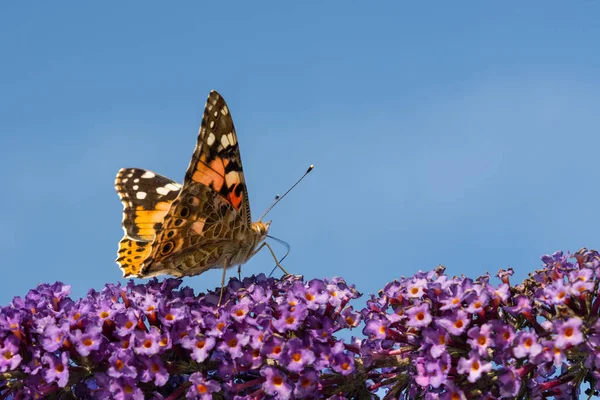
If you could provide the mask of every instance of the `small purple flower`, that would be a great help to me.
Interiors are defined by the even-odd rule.
[[[134,310],[129,309],[124,312],[120,313],[115,317],[116,327],[116,334],[121,337],[129,336],[136,328],[139,317]]]
[[[212,400],[213,398],[212,394],[220,391],[221,387],[216,381],[212,380],[207,380],[203,377],[201,373],[196,372],[191,375],[189,379],[192,384],[186,395],[186,398],[189,399]]]
[[[299,338],[295,338],[288,341],[285,356],[281,361],[283,365],[286,365],[287,370],[294,372],[300,372],[307,366],[311,365],[315,360],[315,356],[313,352],[305,346]]]
[[[82,302],[75,306],[70,308],[68,312],[68,319],[70,326],[74,327],[81,323],[81,319],[92,312],[91,304]]]
[[[407,285],[407,297],[412,298],[419,299],[423,297],[428,285],[428,281],[425,279],[415,279]]]
[[[50,352],[54,352],[63,346],[64,342],[69,336],[69,325],[67,322],[63,322],[61,326],[53,324],[46,325],[41,341],[42,346],[46,351]]]
[[[278,369],[271,366],[267,366],[262,368],[260,372],[262,376],[266,378],[265,382],[263,384],[263,389],[267,395],[278,396],[278,398],[283,400],[291,398],[292,395],[293,387],[288,381],[287,377]]]
[[[182,339],[181,342],[182,347],[191,350],[191,358],[198,362],[202,362],[207,359],[210,354],[210,352],[214,347],[216,342],[215,337],[207,336],[196,335],[192,337],[187,336]]]
[[[500,394],[502,398],[514,398],[518,394],[521,387],[521,381],[515,372],[512,368],[507,368],[499,374],[499,380],[502,385],[499,385],[500,389]]]
[[[417,306],[414,306],[406,310],[406,314],[409,319],[408,320],[407,325],[412,327],[419,328],[425,327],[429,325],[432,321],[432,317],[429,311],[429,303],[424,302]]]
[[[566,300],[570,298],[569,287],[562,281],[556,281],[551,284],[545,287],[543,292],[549,303],[555,305],[560,305],[564,304]]]
[[[446,380],[444,384],[444,392],[440,398],[440,400],[467,400],[467,397],[463,391],[450,380]]]
[[[443,371],[445,367],[441,360],[430,360],[420,357],[416,362],[417,374],[414,381],[422,387],[426,388],[431,385],[434,389],[440,387],[445,380],[447,376]]]
[[[484,324],[481,326],[475,326],[469,329],[466,335],[470,338],[467,341],[471,346],[472,349],[478,352],[479,356],[484,357],[487,353],[489,348],[493,345],[493,341],[491,339],[492,328],[490,324]]]
[[[167,371],[161,358],[157,355],[150,358],[144,358],[143,361],[145,367],[141,374],[140,381],[145,382],[154,381],[155,385],[159,387],[165,385],[169,378],[169,375]]]
[[[87,356],[93,351],[99,349],[102,343],[103,339],[102,334],[101,336],[102,331],[100,327],[93,325],[88,325],[85,330],[85,332],[83,332],[79,329],[75,331],[72,337],[76,349],[79,354],[83,356]]]
[[[564,322],[558,322],[556,330],[558,335],[555,340],[556,347],[562,349],[566,349],[570,347],[575,346],[583,342],[583,335],[581,329],[583,321],[579,318],[571,318]]]
[[[515,357],[519,358],[523,358],[529,355],[529,356],[534,357],[539,354],[542,350],[542,346],[538,343],[536,334],[532,332],[522,332],[516,337],[517,341],[516,345],[513,349],[513,353]]]
[[[96,315],[101,321],[112,320],[116,312],[120,311],[120,308],[122,308],[122,304],[118,304],[117,308],[110,300],[105,299],[98,302],[96,311]]]
[[[360,313],[354,311],[352,306],[347,306],[340,314],[340,319],[339,317],[340,325],[344,328],[348,328],[357,327],[361,321],[362,317]]]
[[[317,372],[313,369],[308,368],[304,370],[297,380],[294,390],[294,395],[298,398],[316,397],[315,395],[317,388],[319,376]]]
[[[492,364],[480,358],[476,352],[471,352],[468,359],[466,358],[461,358],[458,363],[457,371],[462,374],[468,375],[467,380],[472,383],[474,383],[479,380],[482,374],[489,372],[492,368]]]
[[[483,292],[469,299],[468,304],[466,309],[469,313],[476,314],[483,312],[489,301],[489,296]]]
[[[230,313],[233,319],[240,323],[243,322],[250,310],[250,306],[253,304],[251,299],[247,297],[244,297],[236,304],[231,308]]]
[[[109,361],[110,366],[107,371],[108,375],[114,378],[126,377],[130,378],[134,378],[137,376],[137,372],[136,368],[134,364],[134,353],[129,349],[119,349],[111,354]]]
[[[563,363],[567,361],[567,356],[563,348],[558,347],[555,341],[549,340],[543,342],[542,345],[544,350],[543,353],[545,353],[544,360],[551,361],[556,368],[560,367]],[[600,354],[596,353],[594,357],[598,357]],[[597,368],[600,365],[596,365]]]
[[[111,380],[109,388],[112,393],[111,398],[118,400],[143,400],[144,396],[142,390],[136,386],[135,381],[129,378],[120,378]]]
[[[295,330],[299,328],[300,324],[302,324],[308,315],[308,311],[307,307],[303,304],[298,304],[291,310],[284,310],[282,313],[280,318],[273,322],[273,325],[277,331],[282,332]]]
[[[363,330],[363,334],[372,339],[383,339],[386,337],[388,324],[387,321],[383,321],[378,319],[372,319],[367,322],[365,327]]]
[[[343,352],[338,352],[340,353],[335,354],[333,361],[333,370],[345,376],[351,374],[354,370],[354,358]]]
[[[48,365],[48,368],[44,370],[44,379],[48,382],[52,382],[57,381],[58,387],[65,387],[68,381],[69,377],[69,370],[68,368],[69,356],[68,352],[63,352],[60,359],[52,353],[48,353],[44,354],[43,358],[43,362]]]
[[[277,336],[273,336],[268,338],[261,349],[261,353],[268,358],[277,360],[284,354],[283,351],[285,347],[285,341],[281,338]]]
[[[429,350],[430,354],[433,358],[439,358],[446,350],[446,345],[450,337],[449,337],[448,333],[443,330],[435,329],[431,328],[427,328],[421,331],[425,340],[425,343],[431,346]]]
[[[462,310],[458,310],[450,316],[437,320],[437,324],[447,330],[449,334],[456,335],[460,335],[467,329],[470,324],[469,314]]]
[[[161,304],[159,307],[159,318],[163,325],[167,327],[171,326],[177,322],[183,319],[188,311],[187,307],[180,302],[175,302],[169,305]]]
[[[307,283],[307,287],[303,294],[305,300],[308,308],[312,310],[316,310],[328,302],[329,295],[326,291],[326,288],[322,280],[314,279]]]
[[[248,344],[250,337],[243,333],[236,333],[227,331],[224,335],[221,342],[218,346],[218,349],[229,353],[233,359],[242,357],[243,353],[243,347]]]
[[[442,305],[441,310],[443,311],[448,310],[455,309],[460,307],[462,303],[464,294],[464,290],[462,286],[458,285],[453,285],[449,293],[444,294],[440,301]]]
[[[159,343],[161,339],[161,334],[157,327],[152,326],[148,332],[135,331],[136,340],[136,344],[134,348],[135,352],[138,354],[149,356],[152,356],[159,353],[161,347]]]

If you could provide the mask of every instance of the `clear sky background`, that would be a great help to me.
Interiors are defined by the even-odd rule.
[[[101,289],[106,282],[124,281],[114,260],[121,231],[121,205],[112,184],[119,167],[145,167],[181,182],[193,151],[206,97],[211,88],[220,91],[230,106],[239,138],[253,214],[256,219],[274,198],[296,180],[311,163],[316,170],[270,214],[272,234],[291,243],[292,252],[284,264],[291,272],[310,278],[342,276],[366,294],[376,292],[390,280],[444,264],[450,274],[473,276],[513,266],[517,283],[540,264],[541,254],[599,246],[600,52],[600,3],[595,1],[471,2],[173,2],[80,3],[66,2],[3,2],[0,8],[0,267],[3,275],[0,305],[40,283],[60,280],[73,286],[73,298],[84,296],[89,288]],[[266,251],[244,266],[244,276],[270,270],[274,262]],[[185,280],[196,289],[203,290],[220,285],[220,270]]]

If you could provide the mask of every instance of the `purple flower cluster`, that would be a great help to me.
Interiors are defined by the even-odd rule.
[[[385,389],[389,399],[542,399],[546,398],[569,399],[577,398],[582,382],[590,382],[589,394],[600,389],[600,327],[599,312],[600,254],[583,249],[574,255],[574,262],[561,252],[542,257],[545,267],[534,273],[522,284],[512,287],[508,283],[512,270],[499,272],[500,284],[493,287],[487,275],[474,280],[467,278],[448,278],[441,266],[434,271],[391,282],[376,296],[372,297],[363,311],[365,339],[360,348],[362,359],[369,374],[369,390]]]
[[[114,399],[338,399],[373,399],[385,392],[385,399],[461,400],[466,399],[577,399],[585,382],[589,383],[588,396],[600,394],[600,253],[583,249],[571,256],[560,252],[542,258],[544,265],[521,284],[510,286],[511,270],[498,272],[499,284],[492,284],[489,274],[475,279],[445,276],[443,267],[389,283],[357,313],[348,303],[361,295],[341,279],[304,281],[298,276],[277,280],[261,276],[229,281],[221,306],[217,306],[219,292],[197,295],[177,279],[153,280],[145,284],[107,285],[102,292],[90,291],[86,298],[74,302],[68,297],[70,288],[62,284],[43,284],[0,310],[0,399],[57,398]],[[364,339],[339,340],[340,331],[363,325]]]
[[[60,283],[40,285],[22,298],[18,297],[0,311],[0,398],[61,398],[66,395],[92,399],[124,399],[165,398],[212,399],[215,392],[226,398],[247,399],[276,398],[326,398],[357,384],[344,378],[355,372],[354,355],[334,335],[338,330],[359,326],[362,316],[347,303],[360,295],[341,279],[303,281],[295,276],[278,281],[261,275],[242,280],[231,279],[221,305],[217,308],[218,294],[197,295],[188,287],[179,288],[182,280],[168,279],[161,282],[155,279],[146,284],[108,285],[101,292],[91,291],[84,299],[74,301],[68,297],[71,288]],[[324,373],[331,378],[323,382]]]

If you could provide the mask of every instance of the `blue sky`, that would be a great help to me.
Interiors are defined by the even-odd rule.
[[[226,7],[217,2],[178,2],[176,6],[153,1],[120,3],[116,6],[76,2],[4,3],[0,6],[0,171],[2,179],[0,249],[4,279],[0,305],[42,282],[62,281],[71,285],[74,298],[123,278],[114,261],[121,233],[121,206],[112,184],[119,167],[144,167],[181,181],[191,156],[207,93],[216,88],[228,101],[237,129],[254,218],[258,217],[276,194],[286,189],[312,163],[315,172],[271,212],[272,234],[291,243],[292,251],[284,265],[292,272],[309,278],[343,276],[365,293],[375,292],[393,278],[445,264],[450,274],[472,276],[513,266],[516,283],[539,265],[541,254],[598,246],[598,150],[600,143],[600,56],[596,48],[600,32],[600,3],[591,1],[506,3],[474,2],[425,4],[414,2],[230,2]],[[186,281],[199,291],[219,285],[221,271],[211,271]],[[245,275],[271,270],[272,260],[266,251],[244,266]]]

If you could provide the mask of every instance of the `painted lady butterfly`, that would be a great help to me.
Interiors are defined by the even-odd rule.
[[[124,277],[133,276],[144,278],[168,273],[176,277],[198,275],[212,268],[223,268],[223,281],[227,268],[245,263],[263,247],[267,246],[275,258],[273,251],[265,241],[270,223],[252,222],[249,203],[237,138],[230,112],[223,98],[215,91],[211,91],[208,98],[198,136],[197,144],[182,185],[150,171],[132,168],[122,169],[117,174],[115,187],[124,207],[122,227],[125,233],[119,244],[117,263],[123,272]]]

